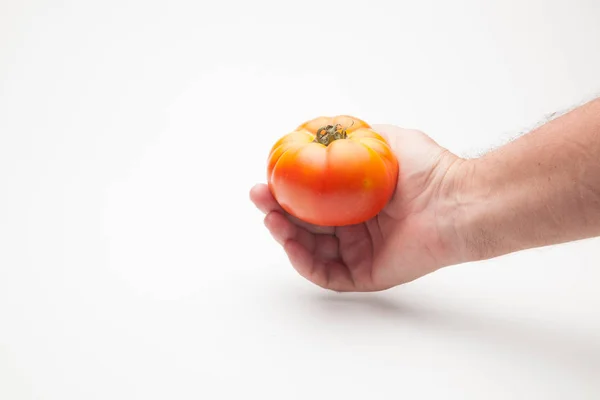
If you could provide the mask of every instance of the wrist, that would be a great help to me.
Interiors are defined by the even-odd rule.
[[[453,176],[453,189],[450,196],[452,228],[456,260],[460,263],[473,262],[485,260],[525,248],[514,235],[508,233],[519,229],[519,224],[523,222],[519,216],[522,211],[515,199],[522,195],[523,190],[517,186],[507,184],[502,174],[504,166],[496,161],[483,157],[482,158],[466,160],[460,164]],[[539,201],[533,196],[529,196],[528,203],[534,203]]]
[[[454,265],[472,261],[473,255],[469,254],[465,245],[464,234],[466,217],[465,202],[465,195],[469,190],[472,173],[471,161],[463,159],[447,151],[445,159],[440,164],[442,177],[436,198],[435,216],[439,238],[443,251],[442,266]]]
[[[486,189],[486,180],[478,179],[485,168],[485,161],[481,159],[458,159],[450,167],[445,176],[443,184],[440,190],[439,203],[437,214],[441,216],[440,221],[443,242],[448,254],[447,265],[452,265],[483,260],[492,257],[497,249],[495,245],[497,242],[485,227],[485,221],[481,220],[492,207],[488,204],[490,191]]]
[[[450,212],[452,219],[456,256],[460,263],[479,261],[485,259],[491,251],[493,241],[482,227],[477,228],[476,210],[481,207],[485,208],[486,196],[479,193],[485,192],[477,178],[478,174],[481,169],[482,159],[472,159],[463,161],[454,176],[453,188],[450,199],[452,208]]]

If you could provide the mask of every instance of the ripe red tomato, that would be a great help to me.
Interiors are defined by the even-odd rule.
[[[400,164],[385,139],[374,131],[365,121],[349,116],[318,117],[301,125],[294,131],[280,138],[272,148],[268,160],[268,185],[274,197],[288,213],[306,222],[323,226],[344,226],[363,222],[377,215],[390,200],[396,187]]]

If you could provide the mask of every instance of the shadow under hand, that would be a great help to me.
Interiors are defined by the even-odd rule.
[[[434,332],[437,337],[447,337],[449,341],[458,336],[468,338],[470,343],[492,346],[499,350],[544,363],[551,363],[562,369],[566,369],[594,380],[600,369],[600,332],[594,332],[575,330],[568,326],[549,325],[533,319],[518,319],[505,314],[491,314],[481,309],[471,308],[467,309],[455,303],[449,302],[440,303],[439,299],[419,298],[419,302],[406,298],[402,300],[384,293],[352,294],[325,293],[312,297],[312,306],[317,307],[322,318],[326,318],[330,321],[359,322],[362,326],[366,323],[375,325],[379,330],[383,327],[391,329],[409,326],[425,332]]]

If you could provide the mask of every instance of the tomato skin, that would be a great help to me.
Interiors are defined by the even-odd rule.
[[[273,145],[268,159],[267,176],[268,184],[272,194],[285,211],[305,222],[323,226],[343,226],[361,223],[377,215],[390,200],[395,190],[399,171],[399,163],[385,139],[374,131],[366,122],[352,116],[338,116],[334,117],[320,117],[304,123],[294,131],[282,137]],[[332,141],[327,145],[314,141],[320,128],[337,126],[345,130],[346,137]]]

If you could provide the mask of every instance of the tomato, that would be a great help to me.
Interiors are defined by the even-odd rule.
[[[306,122],[281,138],[273,145],[268,158],[267,178],[270,192],[286,212],[306,222],[323,226],[343,226],[361,223],[377,215],[390,200],[395,190],[399,171],[399,163],[386,140],[372,129],[367,123],[355,117],[342,115],[334,117],[320,117]]]

